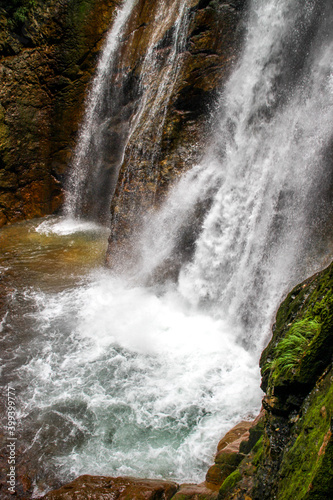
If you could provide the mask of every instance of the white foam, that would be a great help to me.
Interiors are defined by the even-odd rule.
[[[90,284],[50,296],[34,291],[35,300],[45,306],[36,316],[36,328],[40,331],[34,347],[34,356],[21,372],[25,379],[34,381],[25,398],[30,411],[37,406],[46,416],[50,410],[67,413],[66,426],[73,420],[78,428],[87,425],[84,420],[90,416],[94,432],[85,436],[84,445],[70,450],[70,456],[55,458],[56,462],[63,465],[63,474],[68,474],[68,462],[74,474],[89,473],[126,474],[155,477],[172,477],[179,480],[203,480],[203,463],[208,466],[221,433],[238,420],[254,413],[260,404],[261,392],[258,386],[258,369],[252,355],[235,341],[236,337],[227,323],[186,308],[175,291],[159,297],[151,290],[138,287],[130,288],[120,280],[109,275],[97,274]],[[70,413],[73,401],[88,405],[84,415]],[[108,443],[107,436],[111,431],[112,439]]]
[[[60,217],[48,219],[44,221],[35,228],[38,233],[49,235],[50,234],[55,234],[60,236],[64,236],[80,232],[84,233],[93,232],[105,232],[109,231],[107,227],[100,225],[95,222],[79,219],[67,217]]]

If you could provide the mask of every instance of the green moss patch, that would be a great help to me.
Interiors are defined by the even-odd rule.
[[[333,462],[333,446],[331,426],[333,411],[333,378],[330,372],[314,389],[303,405],[303,415],[297,423],[292,436],[295,440],[292,446],[284,452],[281,466],[277,500],[300,500],[307,499],[328,500],[333,490],[333,476],[332,472]]]
[[[272,383],[275,385],[280,379],[288,377],[292,378],[294,376],[302,358],[305,354],[307,349],[310,345],[312,340],[320,335],[321,329],[321,324],[315,319],[307,317],[303,319],[295,322],[286,334],[277,345],[274,350],[274,358],[264,366],[264,370],[271,370]]]
[[[227,494],[231,491],[242,478],[242,475],[238,469],[237,469],[226,478],[221,487],[219,491],[219,494],[218,498],[222,500],[222,499],[226,498]]]

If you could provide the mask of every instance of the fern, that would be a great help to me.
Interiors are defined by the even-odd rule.
[[[291,327],[284,338],[280,340],[274,351],[274,359],[266,364],[263,371],[265,372],[269,370],[272,372],[272,375],[275,380],[281,376],[291,375],[297,367],[312,339],[320,332],[321,324],[316,320],[311,320],[305,317],[305,319],[295,322]]]

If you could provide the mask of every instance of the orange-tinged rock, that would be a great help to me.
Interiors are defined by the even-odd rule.
[[[235,467],[227,464],[213,464],[208,470],[206,476],[206,483],[212,488],[219,487],[223,482],[235,469]]]
[[[181,485],[178,491],[172,499],[173,500],[216,500],[218,496],[218,487],[214,489],[209,488],[205,483],[197,485],[193,484],[185,484]]]
[[[49,492],[44,498],[50,500],[133,500],[170,500],[177,491],[178,487],[176,483],[167,481],[132,478],[128,477],[119,477],[115,478],[102,476],[95,476],[83,475],[66,485],[57,490]]]
[[[230,447],[227,449],[235,451],[239,451],[239,446],[240,442],[247,439],[249,434],[249,429],[253,426],[253,422],[246,421],[242,421],[231,429],[231,430],[227,432],[225,436],[220,440],[217,447],[217,451],[220,452],[223,448]],[[235,443],[234,447],[231,447],[232,443]]]

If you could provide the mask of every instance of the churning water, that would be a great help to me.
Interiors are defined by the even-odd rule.
[[[217,112],[213,143],[203,162],[188,172],[174,188],[160,210],[146,219],[146,227],[137,243],[137,267],[117,276],[99,266],[99,257],[82,259],[80,270],[70,278],[67,265],[55,266],[59,259],[47,253],[60,238],[65,248],[84,247],[86,257],[102,236],[99,228],[68,227],[69,221],[48,220],[27,232],[39,241],[37,256],[50,255],[49,282],[22,279],[20,272],[12,283],[9,310],[3,321],[3,370],[4,377],[16,386],[20,402],[20,429],[24,455],[39,469],[40,488],[46,487],[52,473],[64,480],[83,473],[173,478],[179,481],[203,481],[205,468],[211,463],[218,438],[241,418],[251,418],[260,408],[258,359],[280,299],[290,286],[322,265],[330,255],[329,236],[325,229],[332,216],[330,164],[332,160],[333,85],[333,26],[330,1],[304,0],[253,0],[250,6],[247,34],[242,54],[221,98]],[[4,273],[12,273],[17,261],[25,261],[9,243],[8,256],[1,264]],[[154,285],[157,276],[176,260],[178,279]],[[195,224],[195,214],[201,205],[210,206],[199,229]],[[191,229],[197,233],[195,245],[189,253],[182,250]]]
[[[3,321],[2,356],[2,380],[15,386],[20,404],[19,420],[19,440],[23,448],[20,460],[30,462],[30,468],[39,477],[35,494],[57,483],[57,477],[64,481],[83,473],[159,477],[198,481],[203,479],[205,469],[210,464],[218,438],[242,417],[254,417],[260,405],[257,364],[252,355],[234,341],[233,333],[224,320],[217,320],[189,306],[180,296],[176,288],[171,287],[160,297],[153,288],[132,286],[99,266],[106,241],[104,228],[71,226],[65,221],[51,218],[41,223],[27,223],[5,229],[1,235],[6,258],[1,262],[3,276],[11,290],[7,304],[8,313]]]

